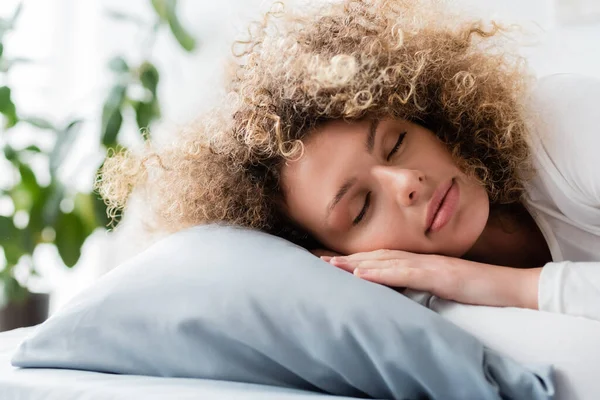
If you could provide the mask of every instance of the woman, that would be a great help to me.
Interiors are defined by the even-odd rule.
[[[588,126],[572,132],[566,128],[598,110],[567,89],[574,81],[600,95],[600,84],[556,76],[536,83],[519,57],[505,47],[507,28],[464,19],[434,1],[348,0],[295,14],[274,8],[260,24],[253,25],[248,40],[236,43],[241,47],[230,77],[228,100],[175,139],[170,147],[116,155],[106,161],[98,187],[114,211],[123,208],[133,188],[145,189],[147,201],[156,214],[155,228],[168,232],[201,223],[222,222],[260,229],[276,234],[323,255],[323,259],[360,277],[386,285],[427,291],[441,297],[470,304],[523,307],[569,313],[600,319],[600,265],[600,201],[600,178],[591,172],[600,170],[591,149],[600,140]],[[568,116],[551,124],[547,119]],[[551,93],[556,101],[546,101]],[[328,257],[339,253],[348,257]]]

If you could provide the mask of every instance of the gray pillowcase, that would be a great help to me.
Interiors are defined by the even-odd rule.
[[[475,338],[436,314],[388,288],[359,279],[322,261],[305,250],[286,241],[257,231],[214,225],[196,227],[171,235],[106,275],[40,326],[19,348],[11,362],[18,367],[66,368],[125,374],[216,379],[290,387],[348,396],[399,399],[433,398],[438,399],[551,399],[554,392],[550,366],[528,369],[485,347]]]

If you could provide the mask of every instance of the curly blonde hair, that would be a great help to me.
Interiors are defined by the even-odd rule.
[[[123,210],[134,188],[142,189],[155,218],[154,228],[170,233],[192,225],[218,222],[254,228],[278,235],[306,247],[318,245],[313,238],[293,223],[281,210],[282,195],[280,174],[283,162],[301,156],[303,140],[320,124],[334,119],[402,118],[430,128],[445,144],[463,170],[475,177],[485,186],[492,206],[517,204],[522,198],[524,173],[530,169],[528,135],[522,99],[526,97],[532,79],[522,58],[506,48],[511,28],[497,23],[465,18],[433,0],[345,0],[340,3],[309,7],[293,12],[276,3],[261,21],[250,26],[248,39],[234,44],[235,58],[228,81],[228,96],[223,102],[173,138],[170,145],[157,148],[150,141],[143,150],[114,154],[105,161],[96,185],[113,213]]]

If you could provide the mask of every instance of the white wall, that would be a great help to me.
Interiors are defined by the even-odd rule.
[[[523,47],[523,53],[528,56],[530,64],[539,76],[563,72],[570,72],[581,73],[600,77],[600,3],[596,0],[457,0],[463,7],[474,14],[509,22],[515,22],[523,25],[533,34],[537,35],[537,44],[532,35],[531,46]]]
[[[139,29],[106,19],[103,10],[107,8],[130,12],[145,20],[151,16],[148,0],[24,0],[24,11],[6,53],[34,58],[40,62],[14,72],[10,77],[18,105],[27,112],[46,115],[59,122],[77,114],[90,120],[83,133],[79,149],[64,173],[66,179],[80,189],[88,188],[95,166],[98,155],[86,143],[86,138],[96,138],[99,133],[97,115],[102,95],[107,89],[109,76],[102,66],[111,54],[120,50],[140,57],[148,50],[140,45]],[[158,38],[153,54],[162,73],[161,92],[164,116],[159,130],[167,132],[174,126],[185,123],[209,107],[220,92],[223,58],[229,56],[231,40],[245,30],[245,21],[257,18],[272,2],[257,0],[180,0],[182,20],[199,40],[199,49],[193,55],[185,54],[176,47],[173,38],[167,33]],[[520,23],[528,23],[533,30],[536,25],[541,37],[539,45],[524,50],[539,75],[560,72],[579,72],[600,77],[600,20],[585,12],[581,24],[560,25],[562,9],[555,2],[567,2],[571,0],[460,0],[463,7],[470,12]],[[118,247],[115,239],[99,231],[86,245],[81,262],[72,272],[60,266],[56,252],[50,248],[44,248],[35,255],[45,277],[45,284],[56,289],[51,309],[56,308],[132,252],[134,236],[120,240]],[[0,0],[0,16],[8,16],[18,0]],[[128,137],[132,143],[138,135],[134,126],[128,126]],[[596,6],[595,0],[579,0],[588,1],[591,8]]]

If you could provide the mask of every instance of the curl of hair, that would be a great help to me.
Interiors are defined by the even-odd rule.
[[[334,119],[403,118],[420,124],[430,129],[442,140],[463,170],[478,179],[488,192],[492,206],[516,204],[522,198],[524,179],[530,169],[527,125],[522,100],[526,95],[532,80],[522,59],[509,49],[511,27],[462,17],[435,0],[345,0],[340,3],[323,5],[293,12],[276,3],[261,21],[251,25],[248,38],[233,45],[236,56],[228,81],[228,100],[177,135],[170,146],[156,150],[150,145],[137,154],[129,153],[115,155],[105,161],[97,187],[113,211],[124,208],[133,189],[145,186],[148,202],[158,218],[158,229],[171,232],[193,225],[218,222],[261,229],[309,247],[315,244],[312,238],[280,212],[283,199],[280,178],[281,167],[286,161],[301,156],[304,141],[320,123]]]

